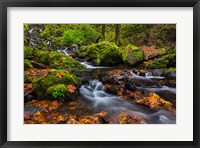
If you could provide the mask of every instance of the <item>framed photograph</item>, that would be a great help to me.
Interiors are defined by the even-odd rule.
[[[199,36],[200,25],[199,16],[200,4],[198,0],[179,0],[170,1],[144,0],[138,1],[134,0],[116,1],[68,0],[44,0],[40,1],[34,0],[27,1],[19,0],[7,0],[0,3],[1,21],[0,31],[2,32],[0,40],[1,78],[0,100],[1,108],[0,113],[1,147],[60,147],[171,147],[199,147],[199,92]]]

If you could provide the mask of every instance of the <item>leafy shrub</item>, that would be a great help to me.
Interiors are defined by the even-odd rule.
[[[61,43],[64,45],[69,45],[81,43],[82,44],[89,44],[96,41],[97,37],[98,37],[98,33],[89,25],[77,25],[76,28],[65,30],[63,36],[61,38]]]
[[[57,85],[49,87],[47,90],[47,94],[52,96],[52,97],[56,99],[63,100],[65,96],[66,90],[66,86],[63,84],[57,84]]]

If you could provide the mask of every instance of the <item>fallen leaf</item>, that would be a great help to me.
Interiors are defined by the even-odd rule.
[[[71,93],[74,93],[76,89],[76,87],[72,85],[67,85],[67,91]]]

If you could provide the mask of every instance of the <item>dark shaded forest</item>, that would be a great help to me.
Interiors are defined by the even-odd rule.
[[[28,124],[176,124],[176,25],[172,24],[24,24],[24,123]]]

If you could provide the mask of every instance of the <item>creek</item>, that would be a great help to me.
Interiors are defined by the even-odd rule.
[[[113,123],[118,122],[114,119],[117,114],[122,113],[127,113],[132,116],[140,116],[146,122],[150,124],[175,124],[176,122],[176,118],[171,112],[162,109],[157,111],[153,110],[148,107],[144,105],[138,104],[120,97],[106,93],[104,86],[98,79],[98,77],[93,76],[93,78],[89,80],[86,84],[82,85],[79,90],[81,98],[84,101],[89,102],[92,107],[94,112],[104,111],[108,112],[109,115]],[[172,99],[171,100],[175,101],[176,95],[176,89],[165,86],[155,87],[157,86],[144,86],[142,87],[137,87],[138,90],[146,90],[151,92],[155,92],[161,95],[164,99],[168,100]],[[154,76],[150,73],[145,73],[145,76],[140,76],[139,73],[137,74],[131,71],[131,75],[136,79],[137,79],[142,82],[143,80],[148,81],[153,81],[156,79],[165,79],[164,77],[156,76]],[[112,67],[101,67],[97,66],[97,67],[90,65],[91,64],[85,62],[81,62],[85,67],[89,69],[95,73],[97,70],[99,75],[100,74],[102,70],[104,72],[108,70],[112,69]]]

